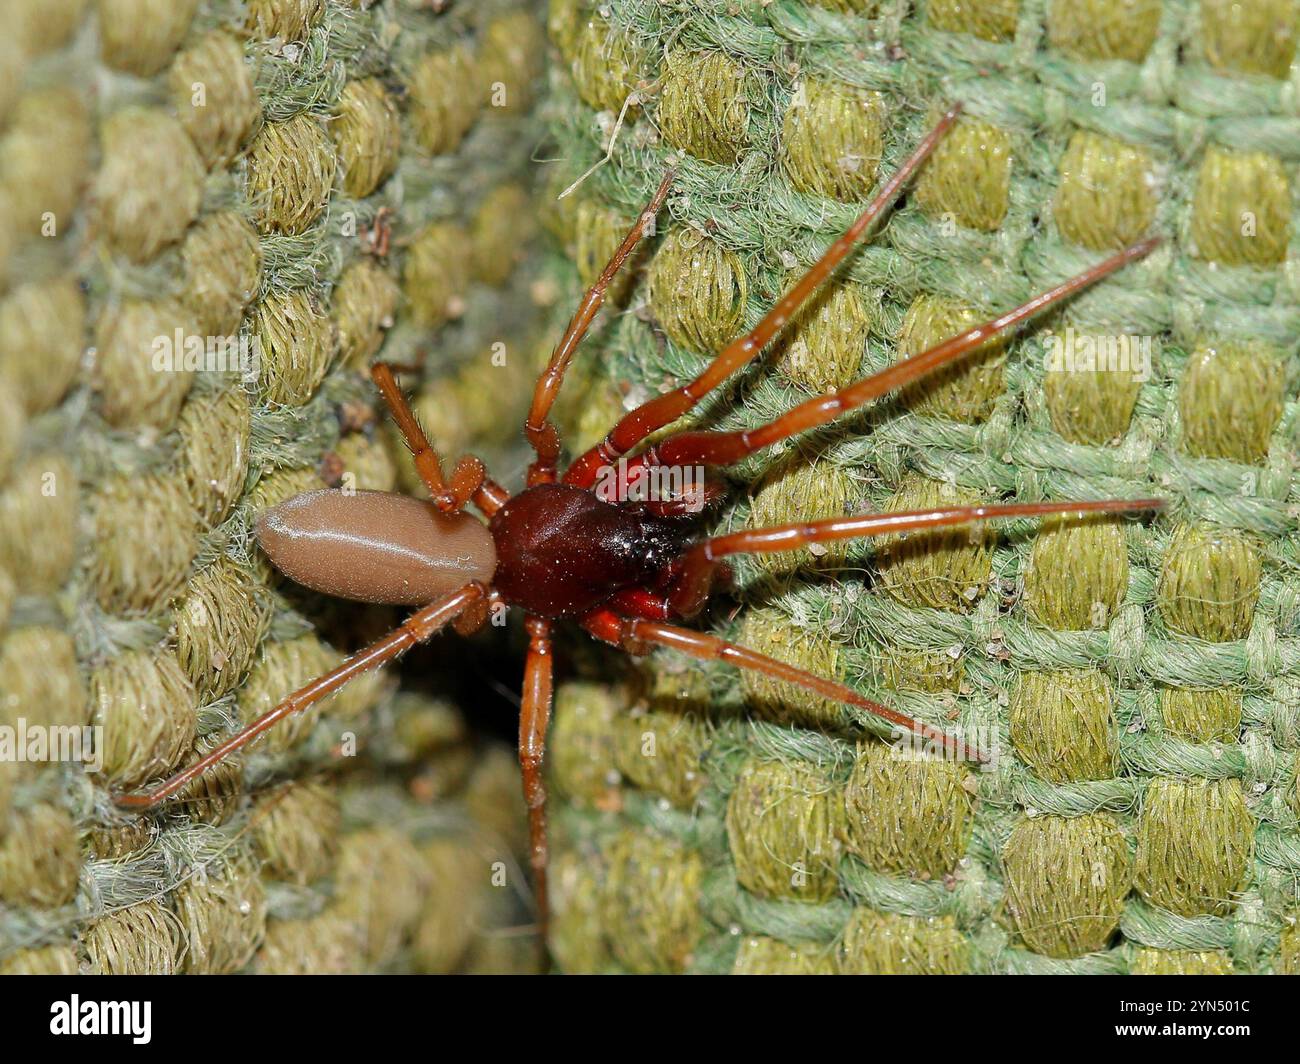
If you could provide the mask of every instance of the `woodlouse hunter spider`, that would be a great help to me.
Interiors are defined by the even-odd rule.
[[[697,378],[628,412],[600,442],[559,474],[560,437],[548,417],[575,351],[601,306],[607,288],[666,200],[672,176],[669,172],[583,300],[538,381],[523,431],[535,455],[523,490],[514,496],[488,477],[478,457],[462,456],[448,477],[407,404],[388,363],[375,364],[371,374],[409,446],[432,502],[381,492],[313,491],[263,513],[256,528],[260,546],[283,573],[309,588],[357,601],[421,606],[400,627],[305,686],[199,760],[149,792],[117,797],[121,805],[139,810],[155,805],[280,721],[450,625],[463,634],[483,625],[493,604],[522,608],[529,638],[520,718],[519,759],[530,824],[530,858],[540,917],[545,924],[547,847],[542,763],[552,700],[552,626],[571,619],[597,639],[639,654],[656,645],[752,670],[859,708],[937,743],[959,757],[982,761],[981,751],[864,697],[850,688],[703,632],[666,623],[700,613],[722,558],[735,553],[787,551],[811,543],[938,528],[997,518],[1159,509],[1160,500],[1015,503],[833,518],[701,538],[683,496],[640,501],[604,497],[596,486],[615,464],[630,477],[637,471],[729,465],[759,450],[825,423],[957,361],[989,339],[1148,253],[1156,241],[1139,243],[1003,315],[840,390],[804,402],[767,424],[746,431],[681,431],[628,458],[651,434],[669,425],[757,355],[846,256],[933,150],[960,111],[954,106],[924,139],[852,225],[750,332],[727,345]],[[710,481],[701,495],[715,499],[721,488]],[[465,511],[471,502],[488,519],[486,523]]]

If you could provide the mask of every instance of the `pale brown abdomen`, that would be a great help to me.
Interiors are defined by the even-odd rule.
[[[261,514],[256,525],[257,540],[278,570],[301,585],[337,597],[374,603],[424,605],[473,581],[490,582],[496,567],[495,547],[486,526],[469,514],[442,515],[431,503],[388,492],[323,490],[303,493]]]

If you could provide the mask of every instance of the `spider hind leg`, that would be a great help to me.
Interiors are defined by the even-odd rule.
[[[654,621],[623,617],[604,608],[585,617],[582,626],[596,638],[636,654],[657,646],[676,650],[696,659],[723,661],[738,668],[759,673],[801,687],[825,698],[861,709],[906,733],[913,734],[958,759],[983,763],[992,760],[991,753],[980,750],[937,728],[909,717],[861,695],[849,687],[710,634]]]

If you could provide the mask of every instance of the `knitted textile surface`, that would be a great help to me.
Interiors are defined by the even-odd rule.
[[[688,420],[693,426],[750,427],[1005,310],[1150,232],[1166,238],[1150,257],[948,371],[833,427],[767,450],[732,470],[736,492],[714,523],[724,529],[956,501],[1164,497],[1170,506],[1159,518],[1029,522],[740,560],[734,569],[739,610],[716,610],[707,623],[741,643],[842,680],[906,713],[991,747],[993,772],[895,749],[874,719],[785,687],[658,653],[626,689],[581,683],[561,688],[550,755],[558,809],[552,952],[567,970],[790,972],[1293,972],[1298,970],[1300,623],[1295,446],[1300,277],[1291,243],[1300,143],[1294,0],[916,0],[553,0],[549,8],[557,194],[606,156],[554,209],[553,226],[567,243],[569,301],[591,280],[670,164],[678,175],[653,237],[580,357],[572,386],[586,396],[570,448],[589,447],[622,411],[693,376],[839,234],[947,105],[962,100],[965,112],[884,226],[756,362]]]
[[[393,435],[364,370],[374,357],[428,365],[417,402],[439,447],[459,455],[470,435],[485,456],[523,416],[507,406],[524,389],[534,310],[525,278],[535,98],[546,39],[533,5],[501,0],[442,6],[396,0],[7,0],[0,46],[0,723],[8,736],[101,728],[92,750],[0,758],[0,972],[129,972],[533,971],[540,962],[519,861],[522,805],[512,750],[473,740],[457,706],[433,693],[398,690],[395,671],[366,677],[271,732],[149,816],[118,813],[109,795],[165,777],[399,620],[399,612],[333,603],[284,582],[257,551],[250,532],[258,512],[307,488],[412,489],[409,454]]]

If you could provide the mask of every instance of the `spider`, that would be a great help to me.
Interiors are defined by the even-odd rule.
[[[573,621],[597,639],[637,655],[664,646],[698,659],[724,661],[862,709],[965,760],[985,761],[985,753],[837,683],[707,633],[668,623],[700,613],[729,554],[790,551],[811,543],[933,529],[1000,518],[1159,509],[1159,499],[1013,503],[841,517],[707,536],[699,533],[699,509],[722,495],[717,481],[706,481],[699,491],[651,499],[608,498],[596,488],[616,462],[629,479],[648,471],[730,465],[768,446],[831,421],[960,359],[987,341],[1148,253],[1156,239],[1136,244],[1005,314],[835,392],[803,402],[765,425],[745,431],[679,431],[634,454],[647,439],[688,412],[716,387],[754,358],[838,266],[935,148],[961,110],[957,104],[942,117],[850,227],[748,333],[728,344],[694,380],[644,403],[622,417],[603,440],[560,471],[561,438],[548,417],[576,350],[602,305],[607,287],[648,230],[666,199],[674,174],[666,176],[582,301],[536,385],[523,433],[534,454],[523,490],[513,495],[491,479],[477,456],[463,456],[447,476],[399,388],[392,364],[376,363],[371,375],[407,443],[431,502],[386,492],[311,491],[261,514],[255,529],[260,546],[282,573],[316,591],[363,602],[420,606],[398,628],[303,687],[191,765],[148,792],[117,796],[118,804],[135,810],[151,808],[277,723],[450,626],[463,635],[482,627],[494,606],[523,609],[527,634],[518,752],[529,822],[531,866],[539,918],[545,930],[547,849],[543,755],[552,702],[552,631],[558,621]],[[487,523],[466,510],[472,503]]]

